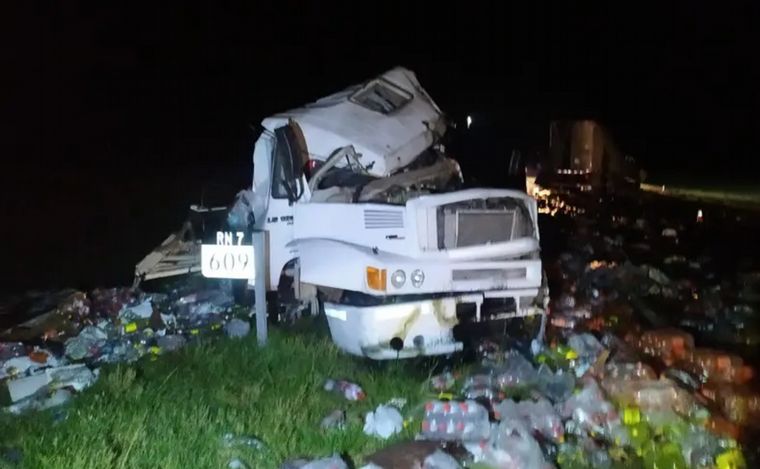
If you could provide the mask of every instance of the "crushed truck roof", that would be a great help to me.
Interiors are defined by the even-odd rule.
[[[415,74],[407,69],[398,67],[364,83],[353,86],[300,108],[284,112],[262,120],[263,127],[271,131],[286,124],[291,120],[297,122],[305,138],[311,159],[325,160],[337,149],[351,145],[362,155],[361,161],[372,175],[381,177],[386,176],[409,164],[423,151],[434,143],[438,136],[444,134],[445,128],[442,112],[421,86]]]

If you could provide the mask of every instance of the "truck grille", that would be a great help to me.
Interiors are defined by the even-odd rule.
[[[507,198],[497,199],[476,200],[442,206],[438,210],[438,249],[449,249],[509,241],[520,237],[532,235],[532,225],[526,209],[517,200]]]
[[[516,218],[514,211],[491,211],[469,210],[460,210],[454,215],[455,229],[446,231],[445,235],[452,238],[446,244],[452,244],[458,247],[462,247],[507,241],[511,240]]]
[[[366,209],[364,212],[364,223],[365,229],[404,229],[404,224],[403,211],[395,210],[388,210]]]

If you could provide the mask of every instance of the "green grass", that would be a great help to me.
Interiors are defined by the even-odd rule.
[[[662,192],[662,185],[646,184],[641,184],[642,189],[647,191],[690,200],[699,200],[714,203],[719,203],[730,206],[745,208],[760,208],[760,188],[754,186],[750,187],[738,185],[737,186],[713,187],[706,186],[702,187],[677,186],[665,185],[665,193]]]
[[[269,345],[258,349],[253,335],[241,341],[211,340],[153,360],[144,359],[135,364],[104,367],[95,385],[78,396],[64,408],[67,418],[55,424],[53,410],[19,416],[0,415],[0,447],[20,449],[23,453],[22,467],[43,468],[224,468],[231,458],[238,457],[254,468],[278,467],[282,461],[296,456],[321,457],[336,453],[347,454],[356,462],[389,442],[363,435],[363,417],[366,412],[394,397],[408,398],[407,409],[423,402],[427,394],[425,379],[430,368],[413,361],[372,364],[343,355],[324,337],[273,331]],[[361,384],[368,396],[362,403],[348,402],[321,389],[326,377],[347,378]],[[266,450],[224,448],[220,438],[227,432],[258,437],[266,443]],[[319,427],[320,419],[340,406],[348,411],[349,422],[345,430],[322,431]],[[398,439],[410,439],[414,433],[408,428]]]

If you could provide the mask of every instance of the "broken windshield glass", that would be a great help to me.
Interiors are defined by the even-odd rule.
[[[411,165],[388,177],[378,178],[368,175],[364,169],[358,162],[358,155],[352,153],[353,148],[347,148],[338,151],[322,166],[309,183],[312,190],[325,193],[315,193],[314,201],[372,202],[394,204],[404,204],[408,199],[422,195],[450,191],[461,185],[461,172],[455,160],[449,158],[432,148],[426,150],[417,157]],[[339,167],[336,164],[346,158],[353,159],[347,165]]]

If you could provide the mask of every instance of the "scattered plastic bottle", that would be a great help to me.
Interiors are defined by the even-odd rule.
[[[182,335],[175,334],[158,337],[156,340],[157,346],[163,351],[169,352],[177,350],[183,347],[187,342],[187,341]]]
[[[363,400],[366,396],[361,387],[357,384],[344,380],[327,379],[324,384],[324,389],[327,391],[342,395],[346,400],[353,401]]]
[[[576,305],[576,298],[572,295],[568,293],[563,293],[557,301],[557,306],[559,310],[570,309],[574,308]]]
[[[592,362],[595,361],[597,356],[602,352],[603,348],[602,344],[590,333],[584,333],[580,334],[574,334],[569,337],[568,342],[568,346],[576,352],[579,357]]]
[[[431,377],[430,382],[431,389],[435,391],[441,392],[450,390],[454,385],[457,378],[454,373],[448,371],[441,374]]]
[[[26,350],[23,344],[19,342],[0,342],[0,361],[4,361],[13,358],[22,356],[26,354]]]
[[[437,400],[428,402],[425,406],[425,415],[422,422],[422,435],[427,439],[453,441],[475,441],[484,440],[489,437],[491,428],[487,409],[475,401],[442,401]]]
[[[228,469],[248,469],[248,465],[246,465],[243,461],[238,458],[237,458],[230,460],[227,466]]]
[[[344,410],[340,409],[336,409],[323,418],[319,426],[324,430],[336,429],[341,430],[345,428],[346,418],[346,414]]]
[[[226,335],[231,338],[241,338],[246,336],[250,333],[251,327],[249,322],[236,318],[235,318],[227,322],[224,326],[224,330]]]
[[[643,452],[643,457],[644,467],[648,469],[686,469],[689,467],[685,462],[680,447],[675,442],[656,442],[651,440]]]
[[[469,388],[480,387],[491,387],[493,384],[493,379],[492,375],[484,373],[478,373],[480,374],[475,374],[468,377],[464,384],[465,389]]]
[[[590,467],[588,459],[581,447],[573,443],[559,445],[556,461],[561,469],[582,469]]]
[[[484,400],[493,403],[504,399],[505,394],[490,386],[482,385],[478,385],[465,388],[462,393],[465,398],[469,400]]]
[[[746,469],[747,465],[742,453],[738,448],[732,448],[722,453],[715,458],[716,465],[718,469]]]
[[[567,370],[575,368],[575,366],[579,357],[578,353],[570,347],[563,345],[558,345],[544,350],[536,355],[536,361],[540,364],[544,364],[548,366],[552,369],[563,369]]]
[[[538,401],[525,400],[518,403],[510,399],[504,401],[495,408],[494,412],[497,418],[502,421],[519,422],[523,424],[533,432],[541,434],[545,438],[558,443],[563,441],[564,437],[564,430],[561,419],[547,399],[542,399]]]
[[[262,450],[265,446],[263,442],[257,438],[250,436],[239,436],[232,433],[227,433],[223,435],[222,440],[224,447],[229,448],[235,448],[246,447],[258,450]]]
[[[576,381],[574,374],[560,370],[556,372],[552,372],[550,368],[544,364],[539,366],[537,373],[537,386],[538,390],[553,402],[556,403],[563,402],[570,397],[575,387]]]
[[[502,468],[543,468],[547,467],[541,447],[526,427],[518,423],[502,421],[495,430],[490,442],[490,457],[486,457],[485,462],[491,466]]]
[[[652,432],[649,426],[644,422],[640,421],[634,424],[627,425],[628,428],[631,445],[638,453],[643,453],[643,450],[647,444],[651,441],[652,436]]]
[[[525,386],[530,386],[536,383],[537,375],[536,371],[532,364],[522,355],[515,351],[511,351],[506,354],[505,364],[500,368],[496,378],[496,385],[501,389]]]

